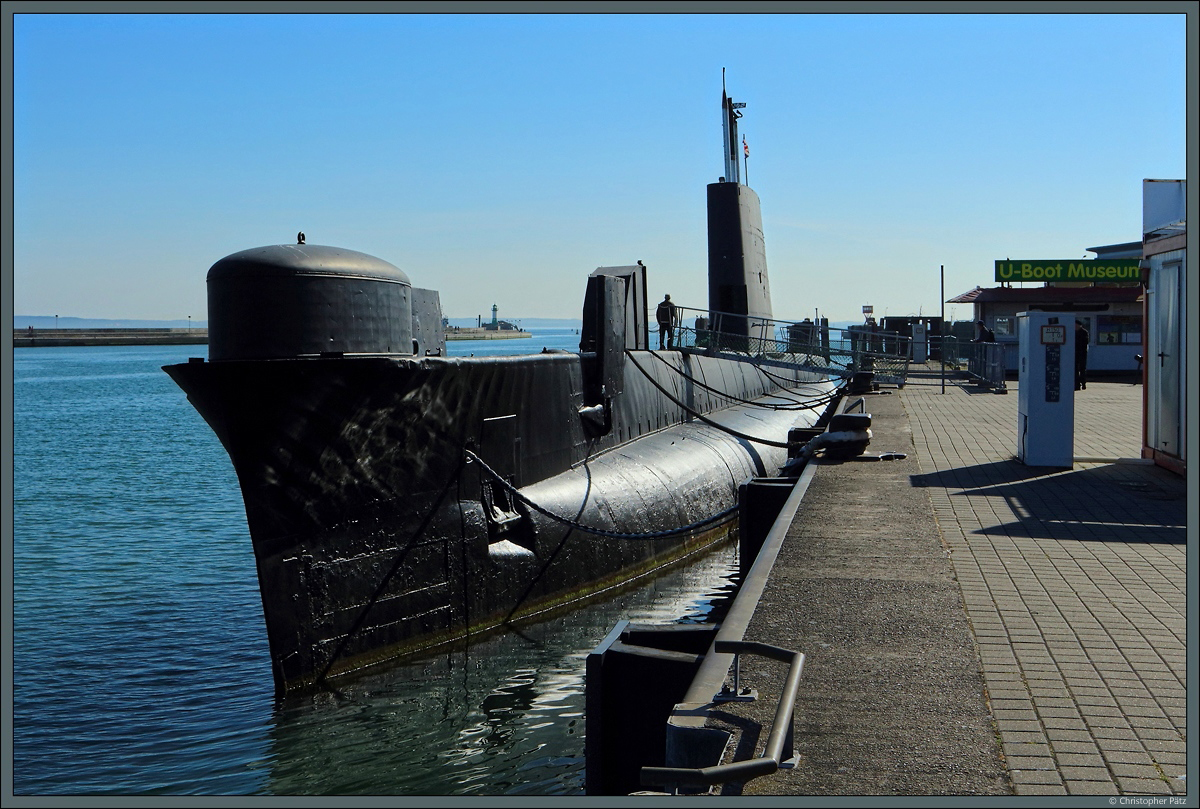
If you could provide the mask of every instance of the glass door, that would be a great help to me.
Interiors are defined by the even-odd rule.
[[[1182,418],[1181,349],[1182,341],[1180,296],[1181,262],[1173,261],[1162,265],[1155,277],[1152,315],[1154,322],[1149,332],[1148,375],[1152,399],[1149,403],[1148,442],[1155,449],[1181,458],[1183,454],[1181,439]]]

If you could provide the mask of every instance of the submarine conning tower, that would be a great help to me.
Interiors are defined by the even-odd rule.
[[[432,355],[445,353],[438,292],[413,288],[407,274],[390,263],[354,250],[302,243],[257,247],[229,255],[213,264],[207,276],[210,361],[290,358],[360,354]]]
[[[739,163],[737,122],[746,103],[734,103],[722,87],[722,119],[725,175],[716,183],[707,185],[709,306],[714,328],[726,333],[749,336],[756,320],[760,325],[773,318],[759,198],[750,187],[742,183]]]

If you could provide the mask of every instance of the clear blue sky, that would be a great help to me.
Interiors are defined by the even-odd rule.
[[[748,182],[760,195],[775,316],[860,320],[864,303],[881,316],[939,312],[939,265],[945,265],[947,297],[991,281],[996,258],[1083,258],[1087,247],[1140,239],[1142,179],[1185,177],[1185,17],[1181,14],[952,15],[798,14],[692,15],[261,15],[17,14],[14,19],[14,314],[198,320],[206,316],[205,274],[216,259],[251,246],[292,242],[300,229],[312,244],[336,245],[376,255],[406,270],[416,286],[439,290],[448,317],[474,317],[498,303],[502,317],[579,317],[586,275],[597,266],[645,261],[652,300],[667,292],[681,305],[706,307],[705,185],[722,174],[720,107],[722,67],[731,97],[747,103],[741,131],[749,145]]]

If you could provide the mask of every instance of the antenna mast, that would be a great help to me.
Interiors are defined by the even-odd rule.
[[[746,107],[746,102],[734,102],[727,96],[725,84],[725,68],[722,68],[722,117],[724,141],[725,179],[728,182],[741,183],[740,163],[738,148],[737,120],[743,116],[740,110]]]

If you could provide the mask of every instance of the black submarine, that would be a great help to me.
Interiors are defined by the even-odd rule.
[[[759,199],[740,179],[736,134],[740,108],[722,91],[725,175],[708,187],[709,307],[671,351],[651,349],[645,265],[600,267],[586,278],[580,350],[485,358],[446,356],[439,293],[413,286],[406,273],[386,261],[348,249],[300,243],[253,248],[219,259],[207,273],[209,356],[164,367],[228,450],[242,492],[258,574],[277,694],[311,689],[362,669],[581,600],[709,548],[727,537],[736,524],[737,487],[749,478],[775,475],[786,464],[789,429],[816,425],[833,408],[843,380],[837,375],[771,356],[760,339],[772,316]]]

